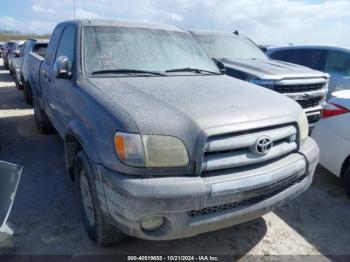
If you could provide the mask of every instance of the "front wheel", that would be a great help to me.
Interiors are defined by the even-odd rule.
[[[23,90],[23,86],[20,84],[16,77],[15,77],[14,81],[17,89],[19,90]]]
[[[80,202],[82,218],[86,232],[88,233],[89,238],[99,246],[111,246],[123,238],[124,234],[108,222],[108,217],[105,215],[100,206],[98,195],[95,183],[96,177],[91,166],[90,161],[84,151],[80,151],[77,155],[75,161],[75,180],[77,184]]]

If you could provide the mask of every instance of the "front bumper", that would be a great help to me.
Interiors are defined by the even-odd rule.
[[[318,160],[318,147],[310,137],[298,152],[271,163],[259,166],[254,169],[241,169],[234,172],[207,177],[190,176],[176,177],[134,177],[121,174],[98,166],[99,180],[97,184],[101,206],[112,222],[122,231],[128,235],[144,239],[155,240],[167,240],[188,237],[238,224],[255,219],[273,210],[290,198],[297,196],[310,186]],[[140,226],[142,219],[149,216],[161,216],[165,218],[165,223],[159,229],[152,231],[144,231]]]

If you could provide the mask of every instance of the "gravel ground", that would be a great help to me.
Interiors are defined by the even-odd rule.
[[[22,91],[16,89],[11,77],[4,69],[0,60],[0,159],[23,165],[24,170],[9,222],[15,231],[15,235],[0,239],[0,254],[60,255],[121,254],[155,255],[160,254],[203,254],[243,256],[247,258],[251,255],[316,255],[318,259],[325,260],[332,259],[331,255],[343,255],[350,254],[350,202],[346,197],[340,180],[322,168],[318,167],[313,186],[296,199],[289,202],[275,212],[254,221],[237,226],[187,239],[173,241],[153,242],[129,238],[114,247],[108,248],[97,248],[86,236],[80,219],[74,186],[68,181],[64,163],[63,143],[58,135],[43,136],[38,134],[35,128],[32,109],[24,103]]]

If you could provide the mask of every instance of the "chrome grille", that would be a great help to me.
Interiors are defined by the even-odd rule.
[[[304,100],[297,100],[297,101],[301,106],[302,108],[306,109],[311,107],[315,107],[318,106],[323,98],[324,97],[315,97],[317,98],[313,98]]]
[[[201,168],[201,172],[206,172],[233,168],[258,164],[286,155],[296,150],[298,146],[297,139],[297,128],[293,125],[288,125],[286,126],[278,127],[262,130],[257,130],[239,134],[232,134],[210,137],[205,145],[203,160]],[[273,146],[268,153],[264,154],[265,155],[258,154],[252,150],[261,136],[262,137],[269,137],[273,142]]]
[[[316,91],[321,89],[324,88],[325,84],[323,83],[317,83],[319,84],[315,84],[299,85],[301,84],[293,85],[276,85],[274,86],[274,90],[281,93],[300,93],[312,91]]]
[[[286,79],[276,82],[272,89],[283,94],[299,103],[301,107],[307,110],[316,110],[320,112],[322,104],[322,101],[326,96],[328,92],[328,79],[324,78],[315,78],[310,79]]]

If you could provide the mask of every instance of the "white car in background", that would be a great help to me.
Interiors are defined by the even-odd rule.
[[[323,112],[323,118],[317,124],[312,133],[312,137],[317,141],[320,149],[320,164],[338,177],[340,177],[344,179],[346,190],[350,199],[350,90],[345,90],[341,91],[333,92],[332,96],[325,105]]]

